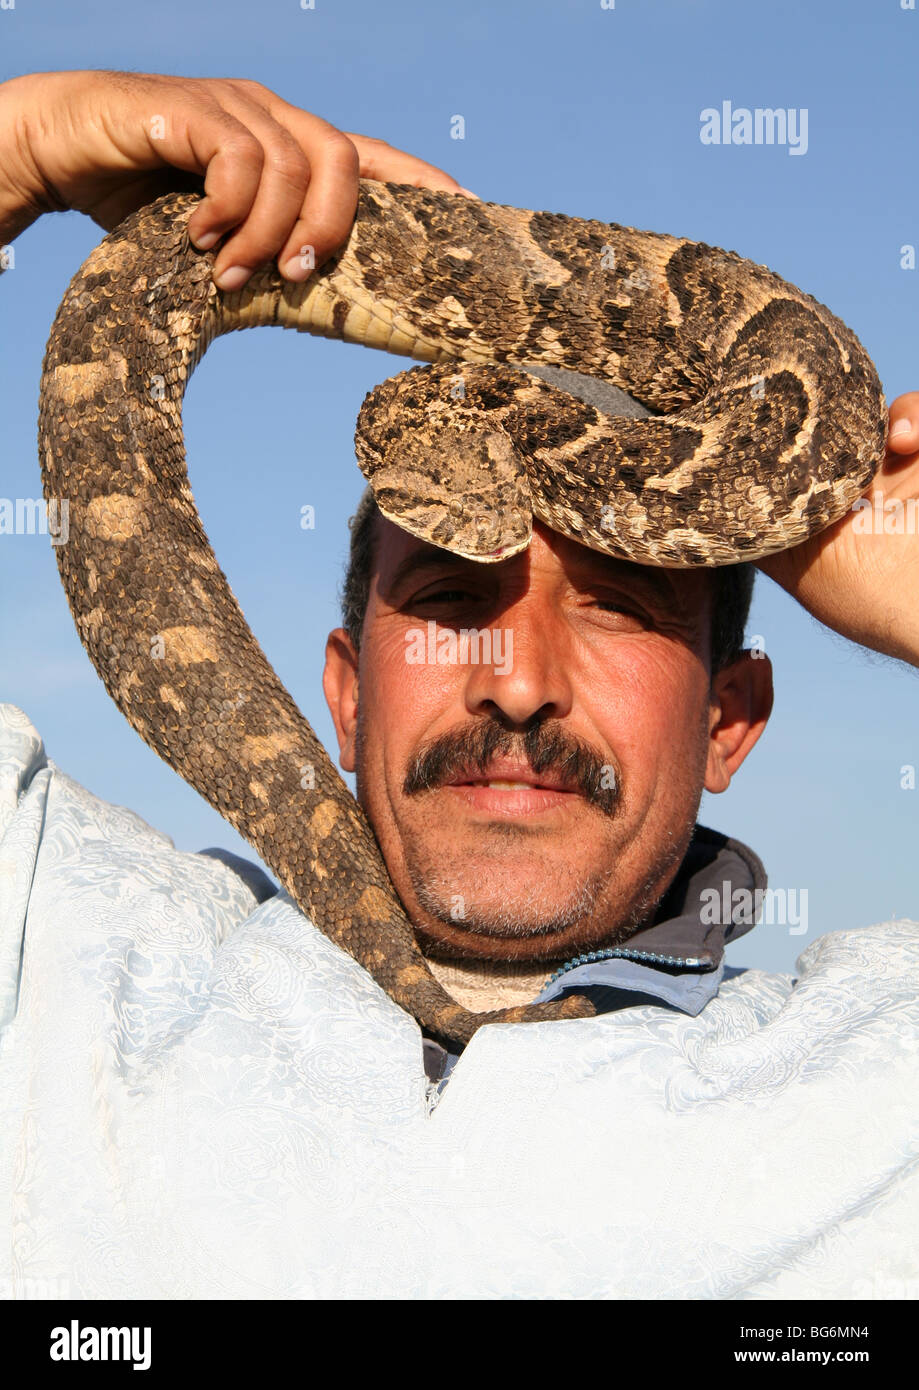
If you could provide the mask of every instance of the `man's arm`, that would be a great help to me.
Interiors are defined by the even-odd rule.
[[[194,79],[124,72],[80,71],[29,74],[0,84],[0,245],[8,243],[43,212],[77,208],[109,231],[130,212],[166,192],[203,183],[205,198],[188,223],[192,241],[205,250],[226,236],[215,263],[215,280],[225,288],[238,288],[258,266],[273,258],[291,281],[307,279],[302,248],[311,245],[317,266],[347,238],[356,209],[359,176],[465,193],[445,172],[379,140],[339,131],[324,120],[286,102],[259,83],[228,79]]]
[[[919,391],[903,394],[891,404],[887,454],[883,464],[860,504],[833,526],[803,544],[758,562],[757,566],[795,597],[813,616],[842,635],[869,648],[919,666]]]

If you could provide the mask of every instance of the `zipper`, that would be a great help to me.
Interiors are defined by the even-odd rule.
[[[547,981],[545,989],[565,973],[582,965],[605,959],[616,958],[631,959],[640,962],[648,962],[656,964],[681,965],[698,968],[710,964],[710,960],[699,958],[687,958],[627,948],[607,948],[579,955],[564,963]]]

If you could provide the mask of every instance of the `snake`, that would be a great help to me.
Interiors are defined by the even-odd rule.
[[[195,249],[186,228],[200,194],[172,193],[132,213],[94,249],[67,287],[49,335],[41,379],[38,442],[45,497],[68,502],[68,541],[54,550],[77,632],[109,695],[139,735],[254,847],[304,914],[357,962],[435,1040],[462,1050],[482,1025],[592,1017],[588,994],[479,1013],[461,1007],[434,978],[387,872],[370,824],[251,632],[205,533],[189,483],[181,407],[191,373],[215,336],[269,323],[408,356],[418,364],[373,388],[360,408],[354,446],[383,515],[423,541],[490,564],[527,547],[534,518],[578,543],[641,564],[696,568],[752,561],[799,543],[836,522],[865,490],[883,458],[888,416],[876,369],[852,331],[818,302],[764,266],[703,243],[619,225],[484,202],[449,193],[361,178],[355,220],[345,245],[298,284],[267,264],[236,292],[220,292],[213,282],[214,252]],[[614,384],[648,408],[644,419],[614,418],[539,376],[539,369],[564,369]]]

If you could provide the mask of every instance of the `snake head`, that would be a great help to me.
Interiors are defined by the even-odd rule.
[[[359,417],[354,444],[361,469],[372,486],[377,505],[387,519],[419,539],[473,560],[492,562],[507,558],[529,546],[532,528],[532,501],[526,464],[502,424],[502,404],[511,410],[528,380],[524,374],[502,366],[452,363],[411,369],[387,380],[366,396]]]

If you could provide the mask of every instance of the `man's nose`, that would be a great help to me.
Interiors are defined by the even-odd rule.
[[[490,626],[490,653],[487,644],[479,643],[478,659],[471,665],[465,691],[467,709],[472,713],[501,713],[508,721],[523,725],[538,715],[542,718],[563,718],[571,711],[573,696],[569,663],[565,659],[565,639],[563,633],[556,631],[550,614],[522,602],[505,611],[500,622]]]

